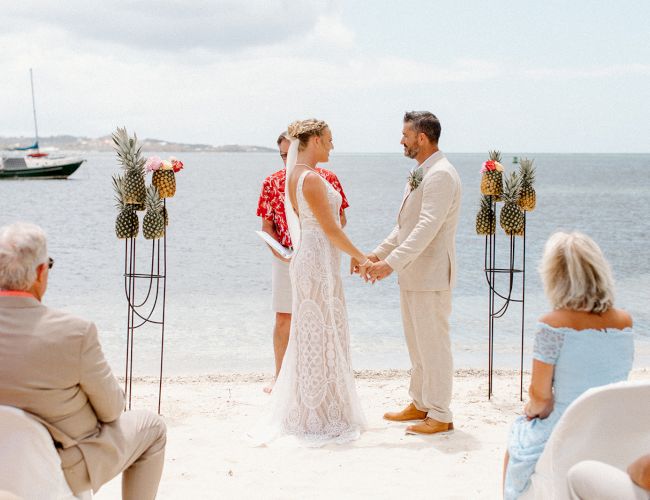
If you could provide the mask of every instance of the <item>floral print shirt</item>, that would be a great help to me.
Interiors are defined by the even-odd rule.
[[[286,169],[284,168],[268,176],[264,181],[258,204],[257,215],[273,223],[274,228],[280,239],[282,245],[290,248],[292,245],[287,225],[284,203],[285,199],[285,191]],[[341,214],[349,205],[340,182],[335,174],[328,170],[316,166],[316,171],[336,189],[341,195],[342,199],[341,210]]]

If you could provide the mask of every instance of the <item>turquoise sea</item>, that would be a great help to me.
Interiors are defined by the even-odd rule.
[[[270,309],[270,253],[253,232],[261,225],[255,214],[262,179],[282,166],[278,154],[257,153],[175,154],[185,162],[185,169],[177,176],[178,192],[167,204],[171,222],[168,231],[168,279],[166,316],[165,373],[170,375],[227,371],[273,371],[271,335],[273,315]],[[536,319],[548,309],[536,269],[545,240],[556,229],[584,231],[600,244],[611,263],[616,279],[617,305],[633,313],[636,327],[637,367],[650,367],[650,258],[648,250],[650,229],[650,154],[515,154],[536,159],[538,208],[528,216],[526,258],[525,357],[528,366]],[[0,181],[0,226],[20,219],[42,225],[49,234],[50,254],[55,261],[45,302],[96,321],[108,360],[119,374],[123,372],[126,335],[126,305],[123,279],[124,243],[115,239],[111,175],[119,170],[112,153],[91,153],[80,170],[68,180]],[[458,236],[458,278],[451,324],[456,367],[487,368],[487,287],[483,271],[484,238],[474,235],[474,219],[479,200],[480,167],[486,155],[451,153],[447,155],[459,171],[463,184],[463,203]],[[327,166],[338,174],[350,202],[347,231],[356,246],[371,251],[392,229],[411,162],[400,154],[335,154]],[[401,327],[398,292],[395,277],[372,286],[346,274],[344,280],[350,322],[354,368],[364,369],[407,368],[409,364]],[[495,322],[495,368],[514,368],[519,366],[521,307],[513,304],[505,317]],[[142,328],[135,334],[134,375],[154,374],[159,367],[159,328]],[[508,242],[499,228],[497,245],[500,266],[507,264]],[[147,259],[151,244],[138,240],[139,257]],[[514,153],[505,153],[504,163],[509,171]],[[520,281],[515,282],[513,296],[521,295]],[[520,260],[521,239],[515,249]],[[508,286],[504,277],[500,289]]]

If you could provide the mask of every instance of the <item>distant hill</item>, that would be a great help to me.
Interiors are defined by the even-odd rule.
[[[145,151],[152,152],[268,152],[276,152],[276,149],[261,146],[247,145],[228,145],[216,146],[205,144],[187,144],[148,138],[139,140]],[[39,140],[40,149],[45,150],[88,151],[113,151],[113,144],[110,135],[97,138],[78,137],[67,135],[56,135],[58,136],[42,137]],[[33,142],[33,137],[0,137],[0,149],[8,149],[21,146],[30,146]]]

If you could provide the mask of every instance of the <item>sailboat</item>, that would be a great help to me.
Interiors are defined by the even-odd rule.
[[[77,170],[85,160],[84,158],[61,155],[52,155],[41,152],[39,148],[37,123],[32,69],[30,67],[30,76],[35,132],[35,141],[31,146],[12,148],[13,152],[33,151],[26,155],[15,153],[8,155],[0,155],[0,179],[17,178],[62,179],[67,178]]]

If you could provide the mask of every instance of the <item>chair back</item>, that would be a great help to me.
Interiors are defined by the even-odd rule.
[[[69,488],[62,471],[60,459],[50,435],[43,425],[31,418],[21,410],[13,407],[0,405],[0,490],[5,490],[13,493],[24,500],[41,500],[45,499],[60,500],[76,499]]]
[[[531,479],[532,484],[521,499],[550,499],[559,500],[570,499],[567,478],[568,470],[577,463],[584,460],[597,460],[611,465],[625,471],[628,465],[641,455],[647,454],[650,450],[650,381],[638,381],[634,382],[622,382],[590,389],[575,400],[567,409],[555,427],[536,466],[535,471]]]

